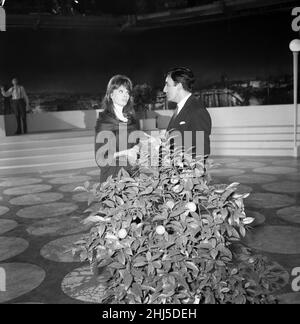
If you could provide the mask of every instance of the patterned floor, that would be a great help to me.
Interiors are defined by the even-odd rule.
[[[0,303],[69,303],[96,302],[95,293],[105,289],[106,274],[104,273],[96,282],[92,282],[90,268],[73,257],[70,251],[72,244],[88,232],[88,228],[79,222],[85,217],[84,211],[87,206],[85,194],[73,192],[74,188],[88,180],[97,182],[98,170],[94,168],[49,173],[31,174],[12,177],[0,177],[0,268],[6,272],[6,292],[0,291]],[[281,303],[300,303],[300,296],[295,285],[297,273],[294,269],[298,267],[300,276],[300,161],[292,158],[236,157],[218,157],[213,160],[220,165],[212,172],[215,183],[240,182],[239,192],[252,192],[245,202],[247,214],[256,218],[254,229],[247,234],[246,244],[259,253],[266,255],[284,268],[289,278],[288,282],[279,293]]]

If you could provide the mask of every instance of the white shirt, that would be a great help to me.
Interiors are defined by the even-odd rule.
[[[12,96],[12,99],[15,100],[22,99],[26,99],[27,96],[25,90],[23,86],[22,86],[16,85],[18,86],[12,87],[7,91],[2,93],[5,97]]]
[[[177,116],[179,113],[182,109],[186,102],[192,94],[191,93],[188,95],[180,101],[177,105]]]

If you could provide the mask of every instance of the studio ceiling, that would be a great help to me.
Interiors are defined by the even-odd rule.
[[[7,14],[7,28],[31,28],[35,29],[68,28],[84,28],[93,29],[114,28],[122,30],[127,29],[146,29],[161,28],[171,26],[194,24],[225,19],[231,19],[253,15],[268,15],[273,13],[291,11],[293,7],[299,6],[299,1],[289,0],[104,0],[21,0],[5,0],[5,6]]]

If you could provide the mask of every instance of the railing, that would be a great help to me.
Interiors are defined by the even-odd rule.
[[[243,103],[243,99],[236,93],[230,90],[212,90],[208,91],[202,91],[200,94],[201,97],[203,102],[206,107],[222,107],[241,106]]]

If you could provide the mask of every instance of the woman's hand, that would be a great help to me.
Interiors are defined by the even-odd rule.
[[[119,157],[125,156],[130,164],[131,165],[135,165],[137,161],[137,156],[139,152],[139,146],[137,145],[133,147],[133,148],[119,152],[115,152],[114,155],[114,159],[118,158]]]
[[[146,153],[152,154],[159,151],[159,149],[161,145],[161,138],[158,136],[153,136],[146,134],[145,138],[140,141],[140,148],[141,152]]]
[[[135,165],[137,162],[137,157],[139,152],[139,148],[137,145],[135,146],[131,149],[128,150],[128,155],[127,153],[128,161],[130,164],[131,165]]]

